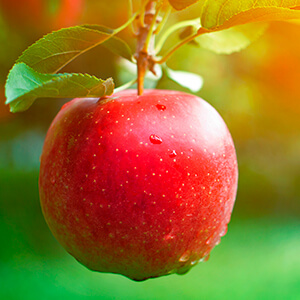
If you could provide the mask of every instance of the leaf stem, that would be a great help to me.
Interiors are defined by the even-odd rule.
[[[196,18],[198,19],[189,20],[177,23],[167,29],[163,35],[161,37],[156,46],[155,51],[156,54],[160,52],[164,44],[170,35],[177,30],[181,28],[189,26],[193,26],[195,27],[196,25],[200,26],[200,18]]]
[[[128,0],[129,15],[130,16],[134,15],[133,14],[133,4],[132,0]]]
[[[164,15],[162,20],[157,27],[154,32],[155,35],[156,33],[156,35],[160,33],[166,23],[171,12],[172,8],[170,5]]]
[[[133,4],[132,0],[127,1],[129,2],[128,5],[128,15],[130,19],[132,15],[133,17]],[[131,25],[131,29],[134,36],[138,35],[137,34],[137,27],[136,29],[135,25],[133,21],[130,25]]]
[[[197,33],[188,37],[181,42],[179,43],[174,47],[162,58],[154,61],[155,63],[162,64],[166,62],[174,52],[175,52],[180,48],[188,43],[197,37],[201,35],[209,32],[210,31],[204,28],[200,28]]]
[[[137,12],[131,16],[128,21],[119,27],[115,29],[114,30],[114,34],[116,34],[122,31],[123,30],[135,20],[138,14],[138,12]]]
[[[139,21],[139,27],[143,27],[141,28],[145,27],[144,19],[145,15],[145,11],[146,7],[145,9],[146,3],[144,6],[143,4],[140,12]]]

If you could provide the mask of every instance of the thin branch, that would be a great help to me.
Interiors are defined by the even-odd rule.
[[[157,34],[155,35],[159,34],[165,25],[171,12],[172,8],[173,7],[169,6],[163,17],[162,21],[161,21],[156,29],[155,28],[154,34]]]
[[[129,2],[128,5],[129,3],[128,8],[128,15],[130,19],[133,14],[133,4],[132,0],[127,1]],[[137,34],[137,27],[136,29],[135,25],[133,21],[130,25],[131,26],[131,30],[134,36],[138,35]]]
[[[165,42],[172,33],[181,28],[189,26],[197,26],[197,24],[200,28],[200,20],[198,17],[197,19],[189,20],[177,23],[167,29],[163,35],[161,37],[156,46],[155,51],[156,54],[160,52]]]
[[[142,5],[142,6],[139,17],[139,26],[137,26],[141,28],[145,27],[144,19],[145,15],[145,13],[146,5]]]
[[[129,15],[130,17],[133,13],[133,4],[132,0],[128,0],[129,4],[128,2],[129,6]]]
[[[138,12],[135,13],[135,14],[131,16],[129,20],[124,24],[118,28],[116,29],[114,29],[114,30],[116,34],[123,30],[134,21],[138,14]]]
[[[188,37],[178,44],[167,53],[164,57],[159,60],[155,60],[155,63],[162,64],[166,62],[174,52],[175,52],[180,48],[188,43],[197,37],[201,35],[209,32],[210,31],[204,28],[200,28],[197,33]]]

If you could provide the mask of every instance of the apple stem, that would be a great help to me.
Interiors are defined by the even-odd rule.
[[[138,83],[138,95],[142,95],[144,88],[144,80],[147,70],[154,72],[154,58],[153,60],[154,52],[154,43],[155,41],[154,28],[157,22],[158,16],[159,11],[161,7],[161,1],[157,5],[157,1],[150,0],[146,5],[142,15],[140,15],[138,21],[139,29],[137,37],[137,47],[135,57],[137,61],[138,77],[137,81]]]

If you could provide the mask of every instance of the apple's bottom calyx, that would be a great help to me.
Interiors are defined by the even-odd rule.
[[[83,264],[92,270],[122,274],[134,280],[143,280],[173,273],[183,274],[200,261],[206,259],[212,249],[226,232],[235,200],[238,176],[235,149],[231,136],[224,122],[217,112],[205,101],[195,96],[175,91],[146,90],[142,96],[137,96],[135,90],[126,90],[104,100],[94,99],[74,99],[62,108],[49,129],[41,158],[40,181],[39,179],[41,205],[46,220],[54,235],[67,251]]]

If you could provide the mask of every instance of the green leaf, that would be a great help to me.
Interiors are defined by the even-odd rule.
[[[114,31],[108,29],[104,31],[102,26],[99,26],[99,30],[90,28],[85,26],[77,26],[63,29],[48,34],[25,50],[16,63],[23,62],[38,72],[43,73],[56,73],[63,67],[81,54],[98,45],[109,39],[113,35]]]
[[[17,63],[23,62],[36,71],[42,73],[56,73],[67,64],[78,56],[95,47],[106,42],[106,47],[129,59],[130,54],[130,50],[128,46],[117,37],[110,41],[108,40],[111,39],[119,32],[125,28],[135,19],[135,15],[122,26],[114,30],[100,25],[85,25],[66,28],[53,32],[45,36],[32,45],[26,50],[23,53],[17,61]],[[116,46],[120,46],[120,49],[115,49]]]
[[[102,42],[102,46],[106,48],[115,54],[116,54],[130,61],[133,61],[133,56],[131,48],[128,45],[125,41],[117,37],[112,37],[103,43]]]
[[[229,28],[235,26],[255,22],[264,21],[282,21],[292,19],[300,19],[300,11],[295,9],[300,5],[300,0],[242,0],[244,1],[236,0],[229,1],[227,0],[216,0],[214,1],[205,1],[202,12],[201,19],[201,23],[204,28],[214,31]]]
[[[6,104],[10,105],[11,112],[20,112],[28,109],[38,97],[70,98],[77,97],[101,97],[106,95],[110,95],[113,93],[114,85],[113,80],[110,78],[105,81],[86,74],[40,74],[24,63],[16,63],[10,72],[6,84]]]
[[[170,4],[171,4],[174,9],[178,10],[182,10],[188,7],[197,2],[199,2],[199,0],[168,0]]]
[[[103,42],[102,42],[101,46],[105,47],[106,48],[115,54],[116,54],[130,61],[133,61],[133,54],[131,49],[127,43],[122,39],[118,37],[114,36],[113,36],[108,39]],[[99,30],[101,30],[104,32],[106,32],[111,29],[101,25],[83,25],[87,28]],[[119,31],[121,30],[117,29],[119,33]]]
[[[265,31],[268,27],[268,23],[251,23],[248,24],[237,26],[227,29],[198,36],[195,40],[201,47],[214,52],[218,54],[230,54],[234,52],[237,52],[247,47],[254,41],[260,37]]]
[[[163,69],[166,76],[173,81],[182,86],[188,89],[193,92],[199,92],[203,85],[203,78],[199,75],[194,73],[183,71],[173,70],[168,67],[165,65]]]

